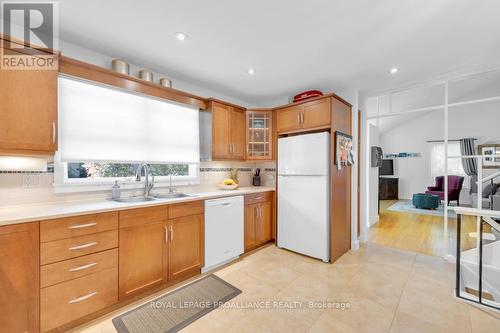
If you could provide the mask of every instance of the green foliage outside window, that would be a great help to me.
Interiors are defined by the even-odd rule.
[[[131,177],[134,177],[139,164],[127,163],[100,163],[89,162],[85,163],[68,163],[68,179],[99,178]],[[189,164],[150,164],[150,171],[153,176],[167,176],[171,175],[176,176],[189,176]]]

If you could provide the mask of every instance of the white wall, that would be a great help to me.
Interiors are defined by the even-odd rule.
[[[384,154],[404,152],[420,153],[422,157],[402,158],[395,159],[394,169],[395,176],[399,178],[399,199],[411,199],[414,193],[425,192],[427,186],[433,185],[433,180],[430,171],[430,150],[431,144],[427,143],[428,140],[444,140],[444,113],[441,111],[434,111],[423,115],[417,118],[396,126],[380,134],[380,143],[383,150]]]
[[[373,167],[372,168],[370,163],[369,172],[369,212],[368,219],[369,227],[379,221],[378,208],[378,186],[379,168]],[[376,146],[380,146],[380,140],[379,131],[376,125],[370,124],[368,129],[369,133],[369,147]],[[371,161],[371,156],[369,156],[367,161]]]
[[[59,48],[62,54],[62,55],[102,67],[111,68],[111,61],[115,58],[119,59],[121,58],[120,54],[112,55],[105,55],[75,44],[60,39],[59,44]],[[249,108],[258,107],[246,101],[240,100],[236,98],[219,93],[210,89],[207,89],[178,79],[166,73],[159,73],[153,68],[146,68],[154,73],[154,79],[157,83],[161,75],[172,79],[172,87],[177,89],[203,97],[213,97]],[[130,75],[137,76],[139,70],[144,68],[137,64],[130,64]]]

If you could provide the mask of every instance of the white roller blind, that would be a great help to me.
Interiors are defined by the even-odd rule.
[[[58,80],[59,98],[59,150],[62,162],[96,161],[107,162],[138,162],[142,161],[162,163],[199,163],[199,110],[194,108],[156,99],[125,92],[60,76]]]

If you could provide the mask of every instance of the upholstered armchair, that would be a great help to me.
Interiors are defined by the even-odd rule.
[[[464,177],[458,176],[448,176],[448,202],[457,201],[457,205],[459,205],[459,199],[464,180]],[[435,186],[429,186],[427,191],[424,193],[436,195],[443,201],[445,196],[444,193],[444,176],[440,176],[435,178]]]

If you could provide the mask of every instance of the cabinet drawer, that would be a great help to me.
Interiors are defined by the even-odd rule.
[[[91,234],[104,231],[113,230],[118,228],[118,212],[110,212],[108,213],[94,214],[86,215],[42,221],[40,227],[40,238],[41,242],[45,242],[57,240],[79,236]]]
[[[63,282],[71,280],[112,268],[118,267],[118,250],[116,249],[106,251],[88,255],[64,261],[43,266],[40,269],[40,284],[42,288],[54,285]]]
[[[247,204],[252,204],[262,202],[270,201],[272,197],[272,192],[260,192],[262,193],[246,194],[244,200],[246,205]]]
[[[204,213],[204,201],[194,201],[192,202],[188,202],[176,204],[169,206],[168,213],[168,218],[171,219],[187,216],[202,214]]]
[[[118,229],[104,232],[77,237],[44,243],[41,244],[40,249],[41,265],[43,265],[81,256],[106,250],[117,247],[118,245]]]
[[[50,330],[92,313],[116,303],[118,299],[118,268],[113,268],[49,287],[41,289],[40,297],[41,303],[41,326],[43,332]]]
[[[144,224],[149,223],[153,223],[163,221],[167,219],[168,215],[168,206],[155,206],[157,207],[140,208],[121,211],[119,213],[119,227],[121,228],[135,226]]]

